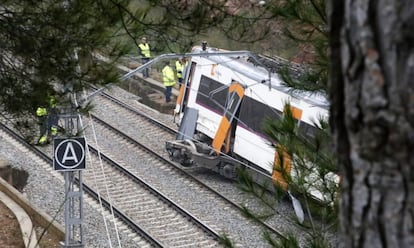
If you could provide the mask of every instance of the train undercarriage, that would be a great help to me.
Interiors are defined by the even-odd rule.
[[[229,156],[217,155],[215,151],[209,146],[204,143],[200,142],[195,142],[189,139],[184,140],[166,141],[166,148],[169,154],[171,160],[177,162],[186,167],[194,166],[198,166],[210,169],[229,179],[236,179],[237,175],[237,169],[241,168],[241,165],[236,163],[236,162],[233,158]]]

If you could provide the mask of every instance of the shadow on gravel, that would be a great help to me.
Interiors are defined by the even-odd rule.
[[[14,168],[9,164],[5,163],[1,163],[0,166],[0,177],[2,178],[11,185],[19,191],[22,192],[24,188],[27,184],[27,182],[29,174],[24,170]]]

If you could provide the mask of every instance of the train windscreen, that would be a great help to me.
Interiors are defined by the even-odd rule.
[[[224,113],[224,109],[228,92],[228,86],[226,86],[221,83],[203,75],[202,74],[201,78],[197,96],[196,100],[197,104],[199,104],[210,109],[215,112],[221,115]]]

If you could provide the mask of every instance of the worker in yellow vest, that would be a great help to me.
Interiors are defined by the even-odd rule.
[[[143,65],[144,64],[147,63],[150,59],[151,57],[150,46],[148,42],[146,37],[141,38],[141,42],[138,46],[138,53],[141,57],[141,61]],[[144,78],[150,77],[149,76],[149,68],[145,68],[142,73]]]
[[[38,144],[41,145],[45,144],[49,142],[51,138],[56,136],[58,132],[58,112],[56,108],[56,101],[55,99],[52,95],[49,99],[49,105],[47,108],[43,106],[38,107],[36,111],[36,115],[39,119],[40,129],[40,135],[41,135],[38,141]]]
[[[36,116],[38,117],[40,130],[40,135],[41,135],[38,141],[38,144],[42,144],[46,143],[47,139],[47,134],[46,136],[47,130],[47,108],[42,106],[41,106],[36,109]]]
[[[185,57],[183,57],[181,58],[175,62],[175,66],[176,70],[177,79],[180,85],[182,84],[183,80],[183,76],[184,70],[187,65],[187,62]]]
[[[176,84],[174,71],[170,65],[170,62],[168,61],[164,63],[164,66],[162,70],[163,82],[163,83],[165,87],[165,93],[166,101],[168,104],[171,100],[171,92],[174,85]]]

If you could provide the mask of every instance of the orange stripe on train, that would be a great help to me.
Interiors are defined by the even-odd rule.
[[[277,144],[274,161],[272,177],[275,183],[282,188],[282,189],[287,190],[288,183],[287,181],[287,177],[289,177],[291,170],[291,160],[289,155],[282,146],[278,145]],[[282,156],[282,161],[281,159]]]
[[[177,97],[176,104],[180,104],[180,106],[184,95],[185,87],[185,85],[183,84],[181,84],[178,96]]]
[[[223,117],[221,121],[218,129],[212,144],[213,147],[217,153],[217,154],[220,153],[221,149],[223,143],[226,138],[228,131],[230,127],[230,122],[226,119],[228,118]]]
[[[300,109],[290,105],[290,109],[293,117],[298,120],[301,120],[302,115],[303,111],[303,110]]]
[[[234,118],[234,114],[237,110],[242,99],[244,95],[244,89],[242,85],[234,81],[229,87],[228,92],[229,90],[229,96],[233,99],[229,99],[229,102],[233,102],[233,100],[237,100],[237,103],[235,105],[231,104],[225,111],[220,123],[212,144],[212,145],[215,150],[217,154],[219,154],[223,145],[223,144],[226,139],[225,153],[229,152],[230,148],[229,143],[230,145],[230,134],[229,130],[231,125],[231,123]],[[238,99],[234,96],[233,92],[236,92]]]

